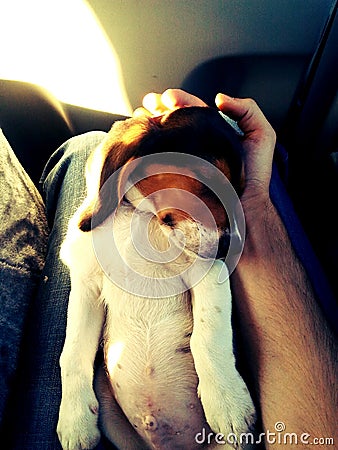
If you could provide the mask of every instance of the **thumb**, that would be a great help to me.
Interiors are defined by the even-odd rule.
[[[260,135],[264,136],[265,138],[270,137],[273,141],[275,138],[275,133],[272,127],[257,104],[253,99],[249,98],[242,99],[238,98],[233,98],[227,95],[219,93],[216,97],[215,101],[218,108],[224,113],[234,120],[236,120],[239,126],[248,138],[252,135],[256,137]]]

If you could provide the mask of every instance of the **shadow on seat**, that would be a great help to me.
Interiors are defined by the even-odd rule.
[[[124,116],[73,106],[61,102],[47,90],[39,86],[30,83],[10,80],[0,80],[0,126],[21,163],[33,181],[37,185],[44,166],[52,153],[66,140],[75,135],[94,130],[108,131],[115,120],[124,119]]]

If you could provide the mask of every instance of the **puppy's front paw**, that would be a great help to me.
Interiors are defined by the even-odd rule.
[[[97,425],[99,406],[94,394],[93,392],[89,395],[85,395],[86,398],[79,398],[82,396],[69,396],[63,399],[60,406],[58,426],[57,427],[57,433],[63,450],[86,450],[94,448],[98,443],[100,439],[100,433]]]
[[[227,379],[227,384],[221,386],[210,380],[211,383],[199,384],[198,391],[207,421],[211,428],[216,433],[220,433],[224,436],[224,440],[229,439],[228,443],[235,448],[241,448],[240,441],[240,435],[247,432],[254,424],[256,416],[254,406],[249,392],[243,380],[238,373],[231,380]]]

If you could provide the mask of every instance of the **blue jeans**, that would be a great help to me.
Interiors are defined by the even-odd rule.
[[[62,350],[65,334],[68,300],[70,285],[68,270],[59,259],[59,249],[66,232],[68,221],[85,196],[84,173],[85,163],[89,154],[107,134],[101,132],[91,132],[71,139],[56,151],[47,164],[41,179],[49,225],[51,230],[48,243],[47,257],[38,292],[30,307],[18,374],[17,388],[11,400],[11,406],[5,422],[5,434],[9,442],[8,448],[19,450],[52,450],[61,448],[56,433],[56,429],[61,393],[59,358]],[[320,303],[328,319],[334,321],[336,312],[334,299],[321,268],[307,240],[289,199],[280,176],[275,166],[271,182],[271,197],[282,218],[296,252],[307,270]],[[98,448],[114,448],[102,440]]]

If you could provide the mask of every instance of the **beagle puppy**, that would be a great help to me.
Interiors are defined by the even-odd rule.
[[[232,447],[241,448],[239,443],[234,444],[234,437],[246,432],[254,423],[255,411],[249,392],[235,365],[231,319],[231,295],[229,275],[239,257],[245,219],[238,219],[239,204],[236,192],[240,194],[243,187],[243,172],[240,140],[232,128],[215,109],[204,107],[181,108],[161,117],[131,118],[114,124],[106,139],[90,156],[86,168],[87,196],[71,220],[61,251],[61,258],[70,270],[71,282],[65,343],[60,360],[62,383],[62,394],[57,431],[63,450],[94,449],[100,438],[100,430],[118,449],[192,449],[218,447],[211,436],[232,436]],[[103,348],[104,362],[94,378],[94,363],[99,346]],[[201,445],[200,437],[202,432],[209,438]]]

